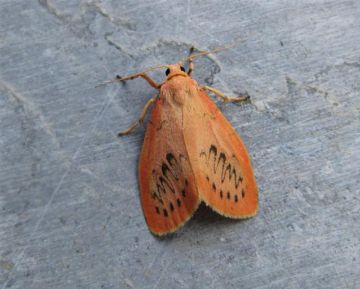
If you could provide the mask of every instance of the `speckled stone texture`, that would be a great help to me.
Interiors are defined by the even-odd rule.
[[[360,16],[360,2],[339,0],[266,1],[240,0],[211,1],[117,0],[0,0],[0,288],[24,289],[103,288],[240,288],[244,289],[287,288],[360,288]],[[242,137],[251,154],[259,187],[260,211],[256,217],[245,221],[228,220],[203,207],[185,227],[171,237],[159,240],[148,232],[139,202],[137,180],[137,164],[144,134],[143,127],[128,137],[117,138],[116,133],[130,125],[140,114],[143,106],[156,92],[142,80],[96,88],[95,84],[119,74],[124,75],[158,64],[171,63],[186,56],[192,44],[200,51],[229,43],[236,39],[243,39],[242,43],[230,50],[196,60],[195,77],[200,83],[211,85],[231,95],[247,92],[251,97],[251,104],[217,103]],[[159,81],[163,76],[163,70],[152,74]]]

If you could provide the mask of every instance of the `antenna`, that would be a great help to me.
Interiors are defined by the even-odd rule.
[[[179,62],[180,64],[198,57],[203,56],[210,54],[215,53],[232,48],[236,46],[240,42],[245,41],[241,39],[233,43],[229,44],[219,47],[213,49],[208,51],[202,51],[198,53],[194,54],[180,60]]]
[[[107,84],[115,82],[119,82],[132,79],[136,77],[140,74],[158,69],[164,68],[168,68],[168,66],[166,65],[157,65],[159,66],[154,66],[146,69],[140,72],[131,74],[126,76],[122,77],[118,75],[113,79],[109,80],[107,80],[95,86],[96,88]]]

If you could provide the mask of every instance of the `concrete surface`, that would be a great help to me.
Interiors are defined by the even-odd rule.
[[[248,288],[360,288],[360,95],[360,2],[339,0],[265,1],[199,1],[38,0],[0,0],[0,186],[0,288]],[[127,126],[138,117],[144,104],[156,92],[140,79],[124,85],[115,84],[95,89],[96,84],[117,74],[128,74],[153,65],[173,62],[187,55],[190,46],[207,49],[228,43],[238,38],[246,40],[234,49],[197,60],[195,78],[201,83],[207,83],[232,95],[244,91],[251,95],[252,104],[218,104],[245,141],[251,154],[260,190],[260,210],[257,217],[244,221],[232,221],[220,217],[203,207],[186,226],[172,237],[161,239],[153,237],[147,230],[139,203],[137,183],[137,163],[144,133],[143,128],[127,138],[117,138],[116,133]],[[159,80],[164,75],[162,71],[152,74]]]

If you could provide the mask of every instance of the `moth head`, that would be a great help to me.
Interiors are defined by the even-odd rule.
[[[166,76],[167,81],[168,80],[173,77],[176,76],[188,76],[188,74],[186,72],[184,67],[180,64],[174,64],[172,65],[168,65],[168,66],[165,72]]]

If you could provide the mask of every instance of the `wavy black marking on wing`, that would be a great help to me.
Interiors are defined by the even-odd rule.
[[[236,190],[242,182],[243,178],[233,165],[228,161],[226,156],[224,152],[217,153],[219,152],[216,146],[212,144],[207,152],[203,151],[200,154],[200,158],[205,158],[207,166],[211,169],[216,176],[216,174],[220,175],[221,183],[224,183],[225,180],[229,180],[228,181],[233,183]]]
[[[185,188],[188,182],[186,178],[183,181],[181,178],[183,172],[182,163],[185,157],[181,154],[177,157],[171,153],[167,153],[165,158],[166,160],[162,162],[158,170],[155,169],[152,171],[153,181],[155,188],[151,194],[153,199],[157,202],[159,206],[163,208],[164,216],[167,217],[169,212],[165,210],[168,208],[170,212],[174,211],[174,205],[170,202],[165,204],[164,195],[168,193],[176,194],[177,193],[181,193],[184,198],[186,195]],[[179,187],[179,182],[184,182],[184,189],[180,190],[180,192],[176,192],[176,187]],[[177,204],[180,208],[182,202],[177,198]],[[160,212],[159,208],[155,207],[156,212],[159,214]]]

